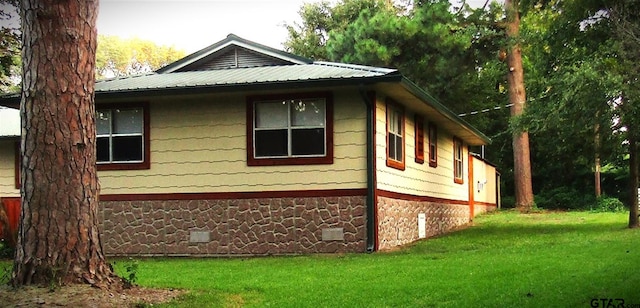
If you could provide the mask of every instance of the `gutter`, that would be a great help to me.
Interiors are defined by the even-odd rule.
[[[366,224],[366,251],[370,253],[377,251],[377,241],[378,237],[377,228],[377,220],[376,205],[377,201],[376,190],[376,183],[375,174],[376,168],[375,157],[375,102],[372,98],[372,92],[366,92],[363,85],[361,83],[359,90],[359,92],[363,101],[366,106],[366,136],[367,178],[366,213],[367,217]]]

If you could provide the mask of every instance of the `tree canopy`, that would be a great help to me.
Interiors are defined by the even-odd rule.
[[[16,18],[17,14],[13,1],[4,0],[0,2],[0,29],[0,92],[14,92],[19,90],[18,84],[19,84],[20,67],[21,63],[20,54],[21,45],[20,40],[19,25],[12,25],[10,21]]]
[[[326,2],[307,4],[301,8],[302,23],[288,25],[289,37],[284,46],[294,53],[320,60],[338,61],[397,68],[466,120],[488,134],[494,141],[486,150],[487,158],[500,166],[507,206],[513,193],[513,161],[510,131],[526,129],[531,133],[531,152],[535,199],[537,205],[545,208],[588,208],[597,206],[596,195],[588,193],[595,190],[594,171],[602,167],[602,195],[628,201],[635,186],[628,162],[633,149],[629,145],[629,139],[638,138],[628,132],[639,120],[635,102],[639,95],[636,82],[640,60],[640,23],[638,1],[626,0],[613,3],[597,0],[524,0],[515,2],[522,18],[518,37],[508,38],[506,34],[504,8],[496,2],[476,10],[469,7],[452,8],[448,1],[438,0],[415,1],[411,3],[368,0],[344,0],[330,4]],[[506,81],[507,69],[501,52],[516,42],[521,48],[528,107],[521,116],[511,118],[503,106],[508,105]]]
[[[118,77],[139,74],[154,71],[185,56],[185,52],[172,46],[161,46],[151,41],[138,38],[124,39],[116,36],[98,35],[98,48],[96,54],[96,73],[98,78]]]

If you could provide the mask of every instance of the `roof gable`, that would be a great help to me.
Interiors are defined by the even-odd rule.
[[[233,34],[229,34],[225,39],[187,56],[156,71],[157,73],[162,74],[177,72],[212,70],[216,70],[232,68],[243,68],[267,66],[280,65],[309,64],[314,61],[282,51],[241,38]]]

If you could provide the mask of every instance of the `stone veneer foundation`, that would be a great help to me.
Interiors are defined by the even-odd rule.
[[[470,209],[468,205],[421,201],[414,201],[404,200],[386,197],[378,197],[377,201],[378,223],[378,250],[386,250],[413,242],[419,240],[418,221],[418,214],[424,213],[426,217],[425,224],[425,237],[430,237],[446,233],[470,223]],[[489,210],[494,210],[495,206],[479,205],[476,204],[474,208],[475,215],[485,212]]]
[[[366,252],[366,221],[365,196],[348,197],[318,197],[205,200],[120,201],[101,201],[102,219],[101,226],[103,247],[106,255],[183,256],[206,256],[294,254],[352,252]]]

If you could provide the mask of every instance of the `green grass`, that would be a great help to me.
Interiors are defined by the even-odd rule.
[[[390,253],[248,258],[190,259],[140,259],[136,277],[140,286],[189,289],[191,293],[166,307],[469,307],[589,307],[592,298],[624,299],[627,304],[640,304],[640,230],[626,229],[627,214],[574,212],[534,214],[525,215],[510,211],[476,217],[475,226],[452,234],[419,242],[405,249]],[[116,259],[116,268],[120,275],[125,275],[126,259]]]

